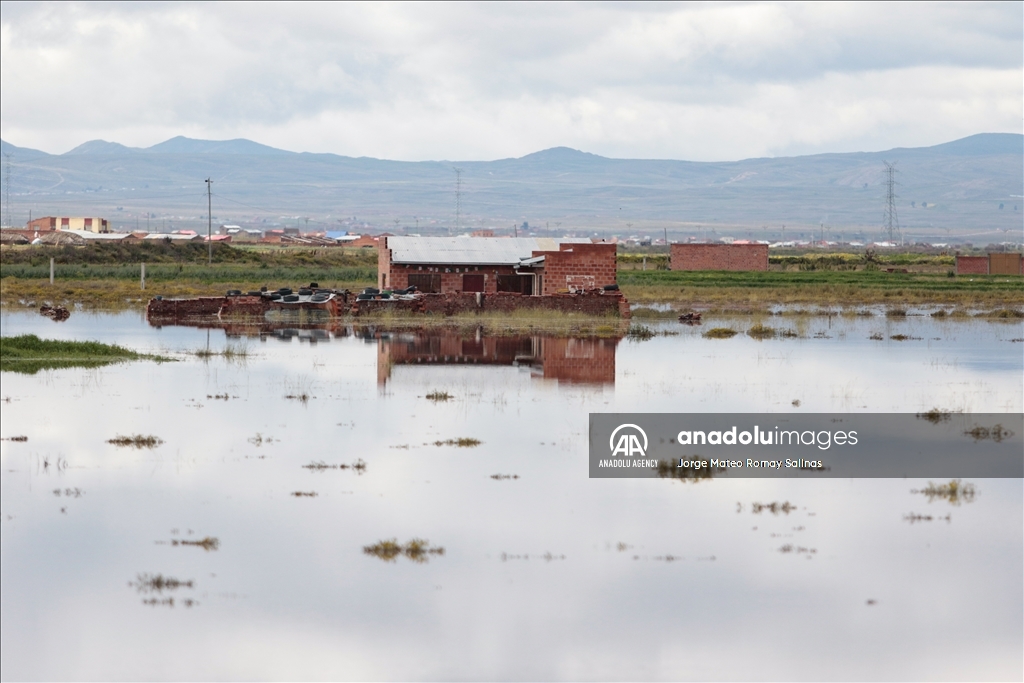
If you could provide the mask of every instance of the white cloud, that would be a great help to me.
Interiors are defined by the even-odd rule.
[[[209,138],[246,137],[290,149],[407,159],[508,157],[565,144],[608,156],[709,159],[933,144],[982,131],[1020,131],[1023,111],[1021,5],[805,4],[622,5],[618,4],[329,4],[3,4],[0,65],[2,136],[12,143],[60,152],[94,137],[145,147],[177,134]]]

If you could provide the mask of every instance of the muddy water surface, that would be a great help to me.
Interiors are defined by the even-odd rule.
[[[775,318],[767,322],[798,337],[704,339],[709,326],[750,327],[750,319],[718,319],[693,328],[669,322],[650,326],[663,334],[646,341],[343,327],[315,330],[232,330],[150,326],[137,314],[85,315],[58,324],[32,314],[3,313],[2,333],[115,342],[143,351],[177,354],[181,361],[2,375],[2,508],[0,661],[5,679],[299,678],[362,679],[1019,679],[1024,675],[1022,481],[977,480],[970,497],[924,496],[927,480],[724,481],[588,480],[585,434],[589,412],[914,412],[937,408],[972,412],[1022,411],[1022,324],[907,318]],[[135,434],[158,437],[157,445],[119,446],[107,441]]]

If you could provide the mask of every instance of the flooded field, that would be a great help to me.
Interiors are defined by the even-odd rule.
[[[470,329],[150,327],[139,313],[73,315],[61,323],[30,313],[3,312],[2,334],[103,341],[179,360],[2,374],[0,553],[3,679],[752,679],[1019,679],[1024,675],[1024,491],[1021,480],[754,480],[588,479],[587,436],[589,412],[1022,412],[1024,405],[1024,327],[1019,320],[795,316],[705,318],[701,326],[645,321],[652,335],[612,331],[593,336],[489,335]]]

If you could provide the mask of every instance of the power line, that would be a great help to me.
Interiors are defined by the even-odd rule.
[[[209,265],[212,265],[212,182],[213,182],[211,178],[207,178],[205,181],[207,185],[208,211],[208,251]]]
[[[235,200],[225,196],[217,194],[212,195],[216,196],[220,199],[229,202],[274,215],[280,215],[285,212],[278,210],[277,211]],[[316,224],[328,226],[333,224],[304,216],[300,218],[307,223],[312,222]]]
[[[897,239],[902,243],[902,237],[898,220],[895,189],[896,183],[895,179],[896,167],[896,162],[891,163],[883,161],[886,171],[886,202],[883,217],[883,232],[887,234],[888,242],[895,243]]]

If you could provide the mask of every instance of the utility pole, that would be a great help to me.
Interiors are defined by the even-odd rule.
[[[8,152],[3,154],[5,161],[5,201],[4,224],[9,227],[13,227],[10,205],[10,190],[12,170],[12,153]]]
[[[456,219],[455,224],[456,234],[459,233],[461,220],[461,189],[462,183],[461,179],[462,169],[454,167],[454,169],[456,176]]]
[[[213,182],[211,178],[207,178],[205,181],[207,185],[208,193],[208,264],[212,267],[212,182]]]

